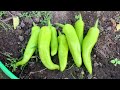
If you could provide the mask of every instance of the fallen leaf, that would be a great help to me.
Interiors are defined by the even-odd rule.
[[[13,16],[13,26],[15,30],[19,24],[19,17],[17,16]]]
[[[116,28],[118,32],[120,29],[120,24],[117,24]]]

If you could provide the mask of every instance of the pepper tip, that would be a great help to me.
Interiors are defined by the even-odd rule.
[[[79,15],[79,19],[82,20],[82,16],[80,12]]]
[[[95,27],[97,28],[99,20],[99,18],[98,18],[95,23]]]

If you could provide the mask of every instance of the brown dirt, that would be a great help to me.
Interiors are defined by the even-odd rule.
[[[92,58],[93,71],[93,75],[91,78],[83,64],[81,68],[77,68],[73,63],[73,60],[69,52],[68,63],[67,69],[63,72],[57,71],[58,70],[52,71],[46,69],[40,61],[36,62],[32,58],[21,73],[20,69],[19,69],[15,72],[14,72],[18,77],[26,79],[71,79],[91,79],[89,78],[96,79],[120,79],[120,65],[119,65],[115,67],[112,63],[111,65],[110,60],[116,58],[120,59],[120,37],[116,37],[120,34],[119,30],[118,32],[115,32],[116,29],[112,22],[111,18],[115,20],[115,22],[119,23],[120,22],[119,15],[120,17],[120,12],[116,11],[81,11],[82,16],[85,23],[85,35],[90,27],[94,25],[96,18],[99,18],[99,23],[100,35],[98,41],[93,49],[91,56]],[[9,31],[1,30],[0,33],[0,52],[7,52],[12,53],[12,56],[16,58],[18,58],[21,56],[20,51],[23,47],[25,47],[27,41],[28,41],[30,34],[30,28],[32,24],[33,23],[25,23],[24,19],[23,21],[25,25],[24,27],[19,26],[21,27],[21,28],[14,31],[10,30]],[[80,12],[78,11],[52,11],[53,16],[52,23],[60,22],[61,23],[69,23],[74,24],[75,20],[73,16]],[[0,54],[0,58],[4,64],[6,61],[6,57]],[[53,62],[56,62],[57,64],[58,59],[57,54],[56,56],[52,57]],[[23,36],[25,40],[21,41],[19,40],[18,36]],[[83,78],[81,73],[84,73],[84,77]]]

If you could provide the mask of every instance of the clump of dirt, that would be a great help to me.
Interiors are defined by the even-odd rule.
[[[66,70],[63,72],[61,72],[57,70],[52,71],[45,68],[43,64],[42,64],[40,60],[36,61],[34,60],[36,59],[31,59],[28,63],[24,68],[23,70],[19,70],[21,69],[19,67],[15,73],[14,71],[14,74],[22,79],[119,79],[120,67],[119,65],[115,67],[114,65],[110,63],[110,60],[116,58],[120,59],[120,35],[119,37],[120,33],[119,31],[117,32],[114,30],[116,29],[114,24],[112,20],[113,20],[117,23],[119,23],[120,22],[119,15],[120,17],[120,12],[114,11],[52,11],[52,17],[53,15],[52,21],[53,25],[56,23],[64,23],[62,24],[69,23],[73,25],[74,25],[75,21],[75,15],[81,14],[85,23],[85,31],[84,36],[85,36],[90,27],[94,26],[94,24],[97,18],[99,18],[99,23],[100,35],[98,41],[94,47],[91,54],[93,69],[93,76],[89,75],[84,65],[84,64],[80,67],[82,68],[77,68],[73,61],[73,59],[69,51],[68,60],[68,64]],[[29,39],[32,25],[32,21],[33,19],[29,20],[30,19],[23,19],[25,20],[21,20],[21,23],[17,30],[7,30],[9,31],[1,30],[0,33],[0,52],[8,52],[13,54],[11,55],[15,58],[19,58],[21,55],[20,50],[24,47],[25,47],[28,40]],[[0,58],[5,65],[6,62],[6,57],[1,54],[0,53]],[[53,62],[58,64],[58,57],[57,55],[53,57],[52,58]],[[33,20],[37,22],[38,23],[39,18],[37,17],[37,18]],[[18,11],[16,12],[20,14],[22,12],[20,12]]]

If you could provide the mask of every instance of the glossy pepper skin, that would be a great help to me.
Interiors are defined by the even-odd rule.
[[[49,26],[43,26],[41,29],[39,34],[38,45],[39,54],[41,61],[45,67],[51,70],[55,70],[55,69],[59,70],[59,65],[53,63],[50,56],[50,49],[51,35],[51,31]]]
[[[35,23],[33,23],[34,26],[32,28],[31,35],[25,50],[24,54],[23,59],[15,64],[15,68],[16,67],[20,65],[22,65],[22,66],[28,62],[35,51],[37,47],[38,43],[38,39],[40,28],[39,26],[35,25]]]
[[[80,45],[82,45],[83,38],[84,30],[84,22],[83,22],[81,14],[79,15],[79,19],[76,21],[74,26],[78,37],[80,42]]]
[[[60,71],[63,72],[65,69],[67,65],[68,51],[68,45],[66,37],[63,33],[62,35],[60,31],[59,30],[58,42],[58,46],[59,44],[58,49],[58,55],[60,67]]]
[[[70,51],[74,61],[77,67],[80,67],[82,64],[81,51],[80,45],[78,37],[74,28],[71,24],[66,24],[64,25],[62,24],[57,23],[55,24],[63,28],[62,30],[66,37],[68,45]]]
[[[58,49],[58,45],[57,32],[55,27],[51,26],[50,29],[51,27],[51,56],[53,56],[57,54]]]
[[[100,32],[98,28],[97,29],[98,23],[98,18],[95,24],[95,26],[90,28],[87,34],[83,40],[82,47],[82,52],[83,62],[89,73],[92,74],[92,67],[91,54],[92,49],[96,43],[98,39],[99,33]]]

